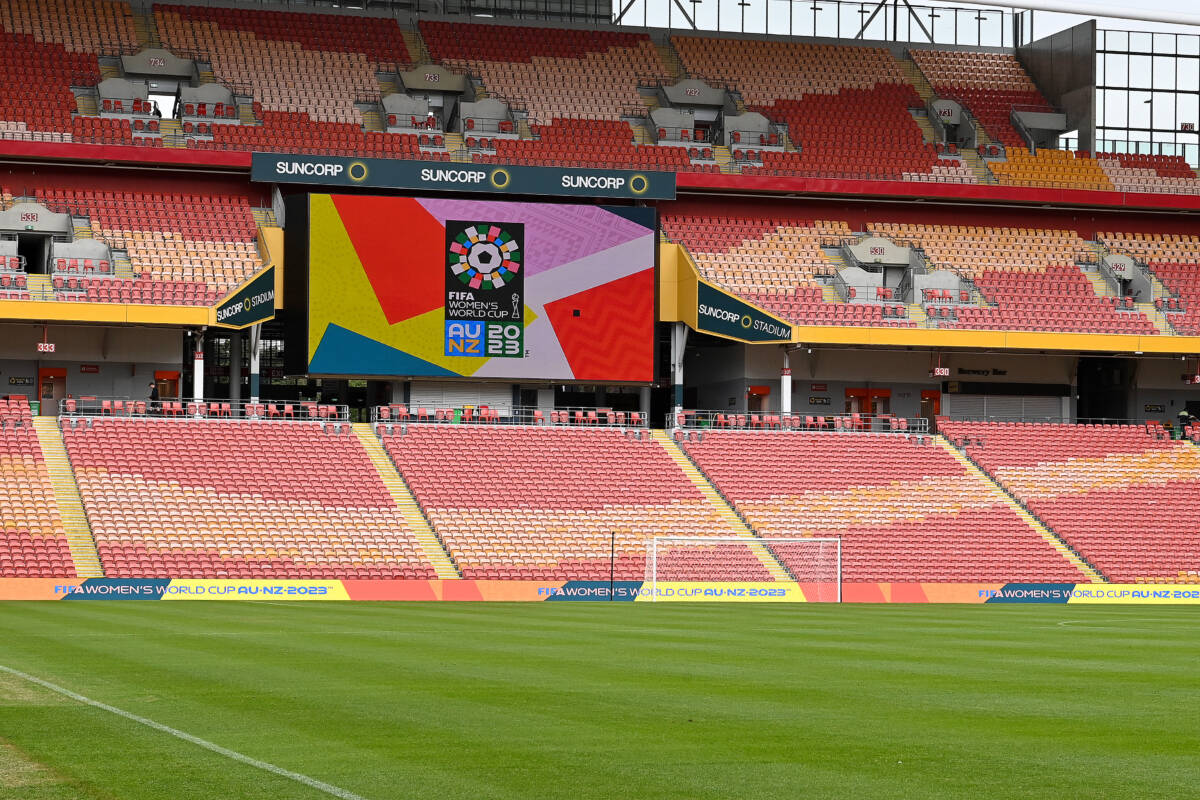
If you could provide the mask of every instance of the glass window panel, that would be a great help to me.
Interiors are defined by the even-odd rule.
[[[1130,128],[1150,128],[1150,103],[1151,93],[1142,91],[1130,91],[1129,96],[1129,120],[1128,124]]]
[[[1108,54],[1104,56],[1105,66],[1103,85],[1113,87],[1128,85],[1128,56],[1124,54]]]
[[[1129,32],[1129,50],[1132,52],[1145,53],[1150,53],[1152,44],[1152,34],[1144,32]]]
[[[1183,123],[1192,123],[1195,130],[1200,130],[1200,97],[1194,94],[1182,94],[1178,96],[1178,107],[1177,114],[1178,122]]]
[[[1132,88],[1150,88],[1152,84],[1152,57],[1141,55],[1132,55],[1129,59],[1129,68],[1128,85]]]
[[[886,7],[878,14],[865,31],[863,38],[869,40],[883,40],[887,38],[887,10]],[[859,12],[859,16],[860,20],[858,24],[862,25],[865,20],[869,19],[873,9],[869,7],[862,7]]]
[[[1172,56],[1154,56],[1153,61],[1153,89],[1176,89],[1176,69],[1179,59]]]
[[[1129,34],[1125,31],[1114,31],[1110,30],[1105,32],[1105,50],[1121,52],[1129,50]]]
[[[1177,52],[1182,55],[1200,55],[1200,36],[1188,35],[1180,35],[1177,39]]]
[[[811,15],[815,20],[812,24],[816,31],[816,35],[826,37],[834,37],[851,36],[858,31],[848,34],[839,31],[840,18],[838,14],[837,4],[829,2],[823,3],[807,3],[799,4],[799,8],[807,15]]]
[[[1153,52],[1156,54],[1174,54],[1176,51],[1176,35],[1167,33],[1155,33],[1153,36]]]
[[[1194,92],[1200,90],[1200,59],[1190,58],[1179,58],[1177,62],[1177,88],[1185,91]]]
[[[1177,130],[1175,99],[1174,93],[1153,92],[1152,100],[1152,122],[1154,128],[1165,130]]]
[[[766,14],[767,0],[742,0],[736,4],[742,8],[738,9],[742,12],[739,24],[745,32],[749,32],[761,34],[766,31]]]
[[[1108,127],[1125,127],[1128,123],[1127,110],[1128,92],[1124,90],[1104,90],[1106,95],[1104,125]]]
[[[936,8],[931,10],[931,18],[928,24],[936,42],[954,42],[954,16],[952,12],[947,9]]]
[[[784,0],[769,0],[766,13],[767,23],[767,33],[777,35],[789,35],[789,8],[791,4]]]

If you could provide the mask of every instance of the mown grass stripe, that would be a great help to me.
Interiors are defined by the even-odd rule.
[[[0,664],[0,671],[34,684],[88,706],[99,709],[190,743],[232,760],[296,782],[342,800],[366,800],[362,796],[310,777],[246,755],[177,729],[93,699],[35,676]]]

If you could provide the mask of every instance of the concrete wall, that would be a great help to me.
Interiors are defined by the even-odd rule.
[[[56,350],[53,354],[38,354],[35,345],[43,340],[43,326],[17,323],[0,323],[0,394],[23,394],[33,399],[38,397],[37,377],[40,368],[64,368],[66,372],[66,392],[76,397],[87,395],[141,399],[148,395],[147,384],[153,380],[155,371],[182,371],[182,332],[173,329],[125,328],[101,328],[86,326],[51,325],[45,327],[45,340],[55,344]],[[32,379],[32,385],[23,385],[26,379]]]
[[[1017,57],[1047,99],[1066,113],[1066,131],[1079,130],[1079,149],[1093,150],[1095,138],[1095,96],[1096,74],[1095,36],[1096,24],[1094,20],[1089,21],[1018,48]]]
[[[890,389],[892,415],[919,417],[922,391],[944,391],[947,382],[1008,384],[1021,383],[1072,387],[1075,383],[1076,357],[1071,355],[1022,355],[987,353],[949,353],[941,355],[940,364],[950,370],[948,378],[929,378],[929,372],[938,359],[928,351],[828,349],[800,347],[790,353],[793,413],[823,415],[844,413],[846,389]],[[748,386],[770,386],[766,409],[780,410],[779,384],[784,352],[779,346],[710,345],[689,348],[685,363],[685,388],[696,393],[696,407],[714,410],[745,410]],[[1173,378],[1177,388],[1183,388],[1176,373]],[[943,394],[944,404],[953,395]],[[1200,400],[1200,386],[1193,393]]]

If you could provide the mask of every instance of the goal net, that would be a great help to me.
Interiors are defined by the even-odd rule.
[[[817,602],[841,602],[842,568],[841,540],[837,538],[692,537],[654,537],[648,545],[645,587],[650,600],[783,600]]]

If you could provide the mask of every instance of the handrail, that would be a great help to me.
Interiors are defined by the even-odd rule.
[[[1028,148],[1031,155],[1037,155],[1037,147],[1032,133],[1021,119],[1018,112],[1018,106],[1015,105],[1010,107],[1009,121],[1028,144]]]
[[[85,395],[77,398],[67,398],[60,401],[60,417],[67,418],[96,417],[180,419],[241,419],[346,422],[349,418],[349,406],[305,401],[234,401],[217,398],[195,400],[172,398],[156,400]]]
[[[909,418],[886,414],[853,413],[833,414],[815,414],[809,411],[784,414],[777,412],[723,411],[709,410],[684,410],[667,415],[665,427],[688,430],[769,430],[810,432],[926,434],[929,430],[929,420],[922,417]]]
[[[643,428],[648,426],[648,415],[642,412],[622,411],[607,407],[565,407],[550,409],[527,406],[495,406],[470,404],[454,407],[432,405],[391,404],[372,407],[370,419],[375,425],[394,426],[441,424],[548,426],[606,428]]]

